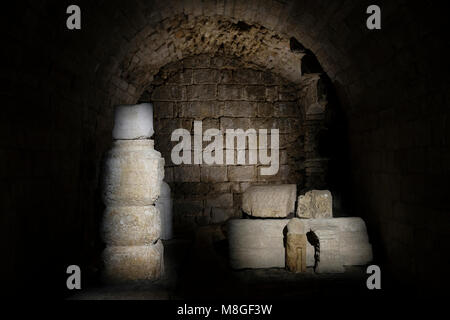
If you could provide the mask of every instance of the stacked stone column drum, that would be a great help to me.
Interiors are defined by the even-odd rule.
[[[153,134],[153,113],[151,104],[141,104],[133,106],[120,106],[116,108],[113,134],[114,142],[111,150],[107,153],[104,166],[103,199],[106,206],[103,218],[101,234],[103,239],[107,246],[103,253],[104,269],[105,280],[109,282],[120,282],[136,280],[156,280],[164,273],[163,246],[160,240],[161,228],[161,219],[159,210],[154,205],[160,194],[162,181],[164,176],[164,160],[154,148],[154,142],[150,139]]]

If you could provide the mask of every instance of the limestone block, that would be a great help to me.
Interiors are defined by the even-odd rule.
[[[305,235],[311,230],[309,228],[308,230],[310,220],[295,218],[291,219],[287,225],[287,229],[288,235],[290,234]],[[314,267],[315,265],[315,249],[313,245],[308,241],[306,241],[306,266],[309,267]]]
[[[306,272],[307,263],[306,262],[306,257],[307,239],[306,234],[296,234],[288,232],[287,236],[286,247],[286,265],[288,269],[292,272],[296,272],[297,273],[302,272]]]
[[[105,279],[109,282],[122,282],[136,280],[158,280],[164,273],[164,268],[163,253],[164,249],[161,241],[158,241],[156,244],[147,246],[110,246],[105,249],[103,253],[103,259],[105,267],[104,274]]]
[[[314,232],[317,237],[319,242],[319,258],[316,265],[315,272],[320,273],[340,273],[345,271],[343,266],[343,262],[340,250],[340,233],[337,227],[331,227],[327,229],[321,229]]]
[[[296,188],[296,184],[288,184],[284,185],[275,185],[253,186],[249,188],[243,193],[242,206],[243,211],[250,215],[258,217],[285,217],[290,213],[295,211]]]
[[[161,183],[164,176],[164,160],[158,151],[154,150],[154,142],[151,140],[119,140],[114,142],[112,149],[107,153],[104,168],[103,191],[103,201],[108,206],[113,206],[117,205],[126,206],[148,206],[154,204],[160,193]]]
[[[173,235],[173,201],[171,197],[171,192],[170,187],[167,183],[163,181],[161,188],[161,193],[156,203],[156,207],[159,209],[161,218],[161,239],[166,240],[172,239]]]
[[[283,231],[289,221],[285,219],[261,220],[257,219],[233,219],[228,222],[228,233],[230,260],[231,267],[236,269],[245,268],[271,268],[276,267],[281,268],[285,268],[285,259],[284,236]]]
[[[339,231],[339,250],[342,260],[342,265],[365,265],[371,261],[373,257],[371,243],[370,245],[365,223],[360,217],[343,217],[342,218],[322,219],[301,219],[297,218],[291,219],[287,226],[288,230],[288,234],[291,233],[302,234],[302,232],[307,233],[311,231],[316,234],[320,230],[325,230],[334,229]],[[315,248],[308,240],[306,251],[306,256],[307,266],[311,267],[315,265]]]
[[[329,190],[313,190],[308,192],[304,195],[300,195],[298,198],[297,216],[303,218],[314,218],[318,219],[323,218],[332,218],[332,196]]]
[[[111,246],[135,246],[150,245],[160,238],[161,225],[160,212],[155,206],[144,206],[140,207],[136,206],[111,206],[106,208],[103,216],[102,231],[101,235],[104,242]]]
[[[149,138],[154,134],[153,123],[153,108],[152,104],[146,103],[135,105],[127,105],[117,106],[115,110],[115,115],[113,133],[113,138],[117,140],[123,140],[144,139]]]

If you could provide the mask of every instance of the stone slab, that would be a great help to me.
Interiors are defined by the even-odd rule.
[[[145,139],[150,138],[154,134],[153,121],[153,106],[149,102],[136,105],[123,105],[115,107],[115,115],[113,133],[113,139],[120,140],[118,139],[124,140]]]
[[[252,186],[243,193],[242,202],[242,210],[249,215],[257,217],[286,217],[290,213],[295,211],[296,189],[296,184],[287,184],[285,185],[274,185]]]

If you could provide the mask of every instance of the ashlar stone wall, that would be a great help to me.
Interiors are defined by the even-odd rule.
[[[239,217],[241,213],[241,195],[251,184],[267,184],[296,183],[302,188],[304,181],[304,148],[303,113],[298,103],[298,87],[277,75],[229,56],[196,55],[163,67],[140,100],[154,103],[155,131],[155,148],[161,152],[166,161],[165,180],[170,184],[174,198],[175,229],[185,231],[197,225],[220,223],[231,217]],[[255,129],[258,134],[258,129],[279,129],[280,137],[279,169],[277,175],[267,176],[261,175],[259,158],[257,165],[250,165],[246,149],[246,165],[225,165],[187,164],[174,165],[171,159],[171,150],[179,141],[171,142],[171,133],[178,128],[188,129],[193,135],[194,121],[202,121],[203,129],[216,128],[225,133],[225,129]],[[204,142],[203,147],[211,143]]]

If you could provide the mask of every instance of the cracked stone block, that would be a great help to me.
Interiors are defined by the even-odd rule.
[[[107,245],[114,246],[135,246],[150,245],[159,239],[161,231],[160,211],[155,206],[145,206],[141,207],[131,206],[113,206],[106,208],[103,216],[102,231],[101,235],[103,240]]]
[[[286,219],[261,220],[251,219],[233,219],[228,222],[228,233],[229,247],[230,263],[233,269],[252,268],[285,268],[284,229],[289,221]]]
[[[173,201],[171,197],[171,192],[170,187],[167,183],[163,181],[161,187],[161,193],[157,201],[155,206],[159,209],[161,218],[161,239],[166,240],[172,239],[173,235]]]
[[[304,195],[300,195],[298,198],[297,216],[301,218],[313,218],[317,219],[324,218],[332,218],[332,196],[330,191],[326,190],[313,190],[308,192]]]
[[[120,140],[124,140],[145,139],[149,138],[154,134],[153,123],[153,106],[149,102],[136,105],[127,105],[117,106],[115,110],[115,115],[113,133],[113,139]]]
[[[119,140],[114,142],[111,150],[107,153],[104,165],[103,190],[103,201],[108,206],[146,206],[153,205],[160,194],[161,183],[164,176],[164,160],[159,152],[154,149],[154,144],[153,140]]]
[[[252,216],[259,217],[286,217],[290,213],[295,211],[296,188],[296,184],[287,184],[285,185],[275,185],[253,186],[249,188],[243,193],[242,202],[242,207],[243,211]]]
[[[157,244],[145,246],[110,246],[105,249],[102,256],[105,265],[104,274],[104,279],[111,283],[132,281],[137,280],[158,280],[164,273],[164,266],[163,253],[164,249],[161,240],[156,243]]]

